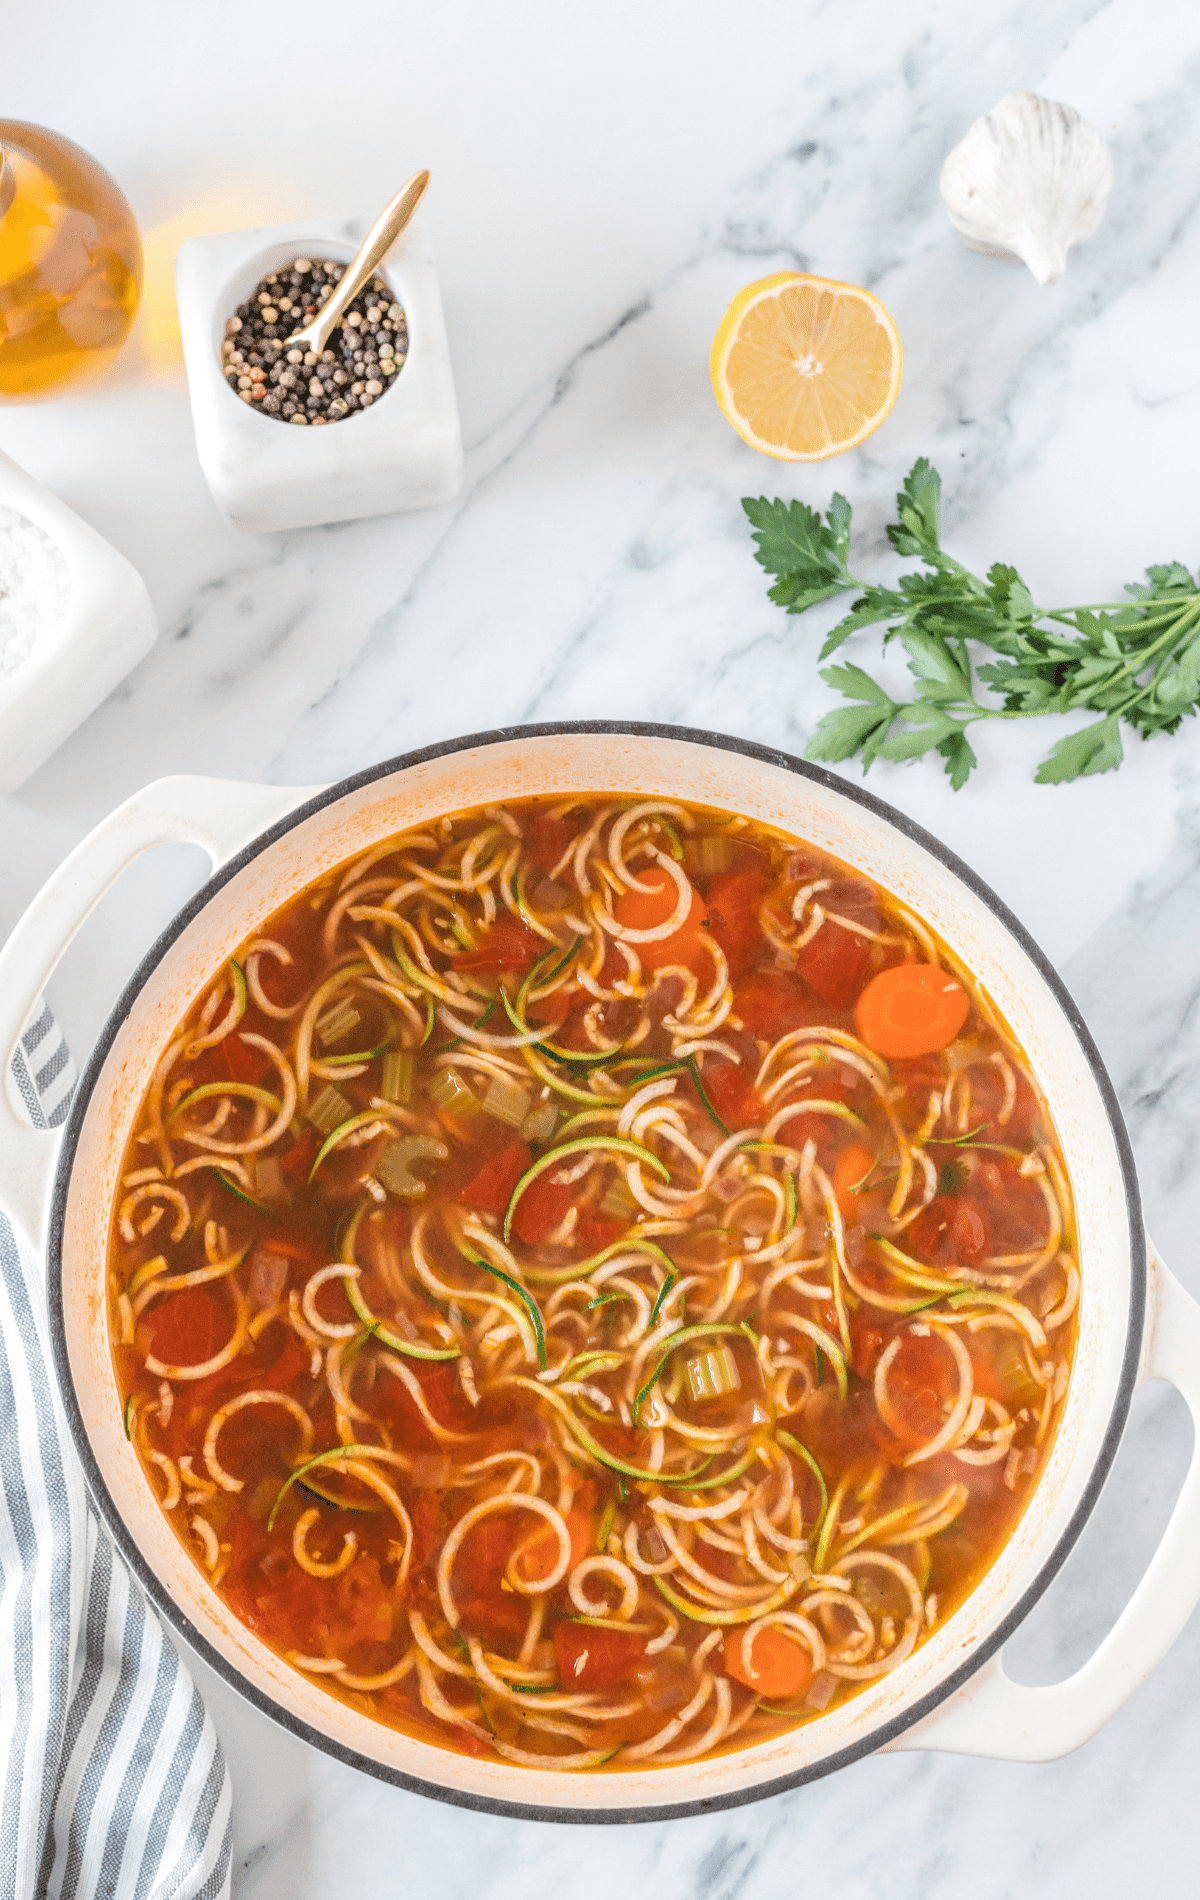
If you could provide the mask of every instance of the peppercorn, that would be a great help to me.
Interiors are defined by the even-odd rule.
[[[298,257],[277,271],[266,275],[226,321],[220,350],[222,374],[237,398],[277,421],[320,427],[366,409],[386,392],[408,353],[408,335],[402,305],[392,300],[387,284],[377,275],[355,298],[319,356],[288,346],[292,333],[310,321],[341,280],[347,267],[335,261]]]

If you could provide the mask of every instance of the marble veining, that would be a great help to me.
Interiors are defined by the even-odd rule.
[[[767,602],[738,500],[759,492],[855,502],[855,562],[872,577],[897,571],[881,532],[897,482],[920,453],[942,469],[950,545],[968,563],[1014,560],[1046,603],[1110,596],[1152,560],[1198,561],[1192,448],[1200,423],[1194,308],[1200,252],[1200,19],[1177,0],[994,0],[903,9],[882,0],[761,0],[753,10],[614,1],[599,15],[530,1],[429,10],[410,0],[362,0],[349,29],[360,65],[311,58],[307,37],[332,30],[315,0],[298,0],[269,77],[232,53],[220,19],[124,0],[121,85],[94,85],[113,52],[105,13],[69,0],[6,25],[7,111],[64,129],[114,169],[147,229],[148,301],[131,348],[97,389],[50,406],[0,412],[0,445],[109,538],[144,574],[161,624],[158,647],[2,811],[0,932],[95,820],[148,779],[175,770],[307,784],[460,732],[534,719],[631,716],[706,725],[800,751],[830,700],[815,671],[824,612],[789,620]],[[635,1888],[665,1900],[740,1900],[819,1889],[849,1900],[1103,1896],[1192,1888],[1200,1626],[1195,1618],[1168,1662],[1096,1740],[1068,1761],[1035,1768],[917,1755],[874,1758],[790,1796],[703,1820],[583,1831],[475,1816],[382,1787],[282,1734],[197,1665],[232,1765],[238,1813],[236,1892],[250,1900],[317,1900],[342,1889],[517,1900],[568,1889],[579,1900]],[[252,540],[218,519],[197,469],[170,300],[172,250],[184,235],[243,225],[368,212],[418,163],[434,172],[428,203],[468,455],[464,494],[449,508]],[[1129,750],[1121,773],[1056,790],[1032,785],[1032,770],[1060,729],[1033,722],[980,736],[981,771],[957,797],[933,767],[875,769],[869,783],[960,851],[1013,907],[1063,972],[1108,1061],[1134,1137],[1148,1220],[1174,1271],[1200,1293],[1192,1240],[1200,1220],[1200,727]],[[892,309],[906,347],[905,380],[895,412],[864,448],[832,464],[792,469],[753,455],[725,425],[708,390],[707,351],[724,303],[747,279],[794,266],[871,285]],[[1104,132],[1117,166],[1108,216],[1054,289],[961,246],[936,193],[940,161],[980,111],[1026,86],[1072,103]],[[1160,1534],[1190,1451],[1186,1414],[1172,1393],[1140,1392],[1115,1473],[1077,1552],[1005,1653],[1014,1676],[1049,1682],[1082,1664],[1115,1618]],[[203,873],[198,853],[159,851],[96,914],[50,991],[81,1056],[141,950]]]

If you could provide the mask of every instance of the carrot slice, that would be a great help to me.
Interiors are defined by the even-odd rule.
[[[960,983],[947,970],[923,963],[905,963],[880,973],[865,987],[858,1000],[855,1015],[856,1027],[863,1042],[887,1059],[915,1057],[941,1050],[958,1034],[969,1012],[970,999]]]
[[[560,1547],[557,1535],[549,1524],[545,1524],[525,1546],[516,1562],[520,1575],[525,1582],[540,1581],[549,1575],[560,1558]],[[564,1514],[571,1544],[571,1568],[575,1566],[592,1549],[593,1519],[590,1513],[573,1509]]]
[[[811,1658],[803,1646],[777,1628],[769,1627],[759,1632],[753,1643],[750,1656],[746,1655],[745,1632],[726,1638],[724,1646],[725,1672],[769,1700],[786,1700],[802,1694],[813,1676]]]
[[[862,1142],[853,1141],[839,1152],[833,1171],[833,1183],[835,1198],[844,1217],[853,1221],[859,1208],[858,1195],[862,1191],[859,1184],[870,1171],[874,1158],[873,1151]]]
[[[674,914],[680,896],[674,880],[658,866],[639,872],[640,881],[651,888],[644,891],[626,890],[617,900],[614,913],[619,924],[633,931],[658,927]],[[632,944],[645,971],[653,971],[669,963],[695,964],[699,948],[699,930],[705,918],[705,905],[694,889],[689,911],[680,927],[667,938]]]

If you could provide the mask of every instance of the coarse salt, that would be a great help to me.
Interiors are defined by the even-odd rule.
[[[13,509],[0,505],[0,681],[17,673],[60,625],[66,613],[70,594],[70,580],[66,562],[57,544],[32,521]]]

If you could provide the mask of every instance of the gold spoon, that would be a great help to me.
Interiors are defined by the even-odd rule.
[[[331,295],[311,322],[286,339],[280,346],[285,351],[299,349],[312,352],[319,358],[349,305],[367,283],[410,219],[428,186],[430,175],[427,169],[413,175],[379,216]]]

